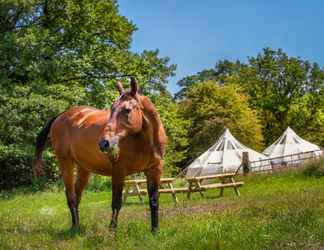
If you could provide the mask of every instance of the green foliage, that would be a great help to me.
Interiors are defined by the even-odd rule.
[[[212,69],[203,70],[203,71],[197,73],[197,74],[185,77],[184,78],[179,80],[178,84],[181,88],[180,91],[174,96],[178,99],[181,99],[185,97],[186,92],[191,86],[201,82],[210,81],[215,81],[220,83],[224,83],[228,76],[238,74],[238,73],[243,65],[244,66],[240,61],[232,62],[228,60],[220,60],[220,61],[216,63],[215,67]]]
[[[223,131],[224,127],[228,127],[239,140],[253,148],[260,149],[262,146],[262,135],[260,122],[255,111],[248,107],[248,98],[240,93],[239,89],[234,85],[219,86],[213,81],[209,81],[204,83],[196,84],[186,91],[186,95],[181,104],[181,111],[185,119],[190,121],[189,135],[190,141],[190,156],[194,158],[197,154],[201,153],[209,147]]]
[[[119,68],[124,64],[130,55],[127,50],[135,27],[124,17],[119,15],[115,1],[101,1],[94,3],[90,1],[60,1],[25,1],[21,5],[20,1],[1,1],[1,16],[4,23],[2,32],[4,40],[8,42],[3,50],[8,49],[12,52],[3,63],[5,68],[15,65],[12,75],[7,74],[12,80],[28,82],[32,79],[42,79],[48,82],[63,82],[76,80],[86,85],[89,81],[94,79],[98,80],[103,79],[109,74],[119,72]],[[32,62],[26,67],[28,62]]]
[[[289,124],[294,124],[294,129],[299,132],[299,135],[308,140],[320,146],[324,147],[324,89],[319,93],[307,94],[296,100],[290,107],[288,114]]]
[[[97,175],[93,175],[95,176],[92,176],[87,187],[88,190],[91,191],[97,192],[104,191],[110,191],[112,186],[111,180],[110,177],[103,176]]]
[[[28,151],[25,149],[20,148],[11,146],[6,146],[0,145],[0,164],[1,168],[0,175],[0,188],[1,190],[13,188],[16,183],[26,184],[30,184],[32,178],[31,174],[30,167],[26,165],[26,162],[31,162],[31,157],[30,150]]]
[[[71,106],[78,105],[84,100],[85,92],[83,88],[75,87],[69,88],[63,85],[58,84],[54,85],[46,86],[39,90],[33,89],[32,87],[15,85],[11,93],[6,92],[5,89],[1,89],[0,106],[0,115],[5,118],[0,125],[1,137],[0,142],[6,145],[13,144],[25,144],[30,145],[34,143],[37,134],[44,125],[46,120],[57,115]],[[78,92],[78,96],[74,94]]]

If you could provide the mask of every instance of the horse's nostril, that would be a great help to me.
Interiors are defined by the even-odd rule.
[[[109,147],[109,141],[104,139],[99,142],[99,147],[101,151],[106,151]]]

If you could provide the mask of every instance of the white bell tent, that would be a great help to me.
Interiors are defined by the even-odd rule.
[[[187,168],[186,177],[204,176],[209,175],[227,172],[235,172],[240,166],[242,162],[242,156],[243,152],[248,152],[249,156],[249,161],[254,162],[252,167],[256,167],[260,170],[264,170],[271,169],[270,162],[268,161],[266,156],[251,149],[247,147],[241,143],[230,133],[229,129],[226,128],[223,134],[219,138],[216,143],[212,146],[205,152],[192,162]]]
[[[305,140],[299,137],[289,126],[280,137],[271,145],[262,152],[270,158],[276,158],[271,161],[274,163],[288,162],[291,163],[298,163],[300,159],[314,157],[318,156],[322,153],[320,147]]]

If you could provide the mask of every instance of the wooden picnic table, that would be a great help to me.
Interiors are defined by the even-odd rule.
[[[230,187],[234,188],[234,190],[237,196],[240,196],[240,191],[239,193],[238,187],[242,186],[245,182],[239,182],[235,181],[235,179],[236,173],[223,173],[225,174],[220,174],[204,176],[186,178],[189,184],[187,196],[189,200],[192,192],[199,192],[203,197],[203,191],[205,191],[209,189],[220,189],[220,196],[223,196],[224,188],[228,188]],[[220,180],[220,182],[216,183],[206,184],[202,183],[207,180]]]
[[[192,192],[199,192],[203,197],[203,192],[209,189],[220,189],[220,196],[223,196],[224,188],[234,188],[235,193],[239,196],[240,194],[238,188],[244,184],[244,182],[239,182],[235,181],[236,173],[225,173],[222,174],[203,176],[187,178],[188,186],[177,188],[176,189],[173,185],[175,178],[161,178],[160,182],[159,193],[170,193],[172,196],[175,203],[179,202],[176,196],[176,193],[182,192],[186,192],[189,200]],[[142,204],[143,202],[142,194],[143,195],[147,194],[146,179],[136,179],[132,180],[127,180],[124,182],[125,188],[123,194],[123,202],[125,203],[128,196],[137,196]],[[221,182],[208,184],[202,183],[207,180],[219,180]]]
[[[124,195],[123,200],[124,204],[126,201],[128,196],[138,196],[139,199],[142,204],[143,200],[142,195],[143,195],[147,194],[146,179],[135,179],[133,180],[126,180],[124,183],[125,187],[123,195]],[[186,188],[174,188],[173,186],[173,182],[176,178],[161,178],[160,181],[159,193],[170,193],[172,196],[176,204],[178,201],[176,194],[178,192],[184,192],[188,189]],[[143,187],[144,183],[146,185]]]

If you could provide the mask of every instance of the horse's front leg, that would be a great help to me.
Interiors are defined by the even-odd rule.
[[[156,233],[158,230],[158,226],[159,222],[158,218],[159,202],[159,190],[160,180],[162,173],[162,169],[160,165],[151,169],[147,174],[147,187],[148,191],[150,208],[151,214],[151,229],[152,233]]]
[[[110,226],[112,229],[116,228],[117,226],[118,215],[121,208],[122,202],[122,195],[123,187],[124,177],[119,175],[120,174],[113,174],[112,177],[112,201],[111,205],[112,211],[112,216]]]

